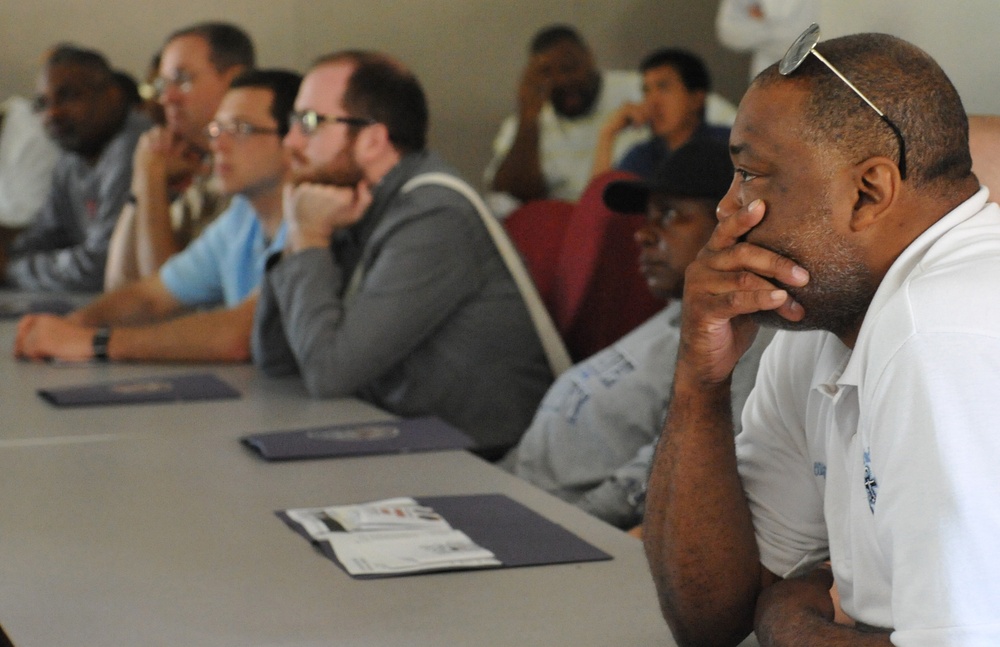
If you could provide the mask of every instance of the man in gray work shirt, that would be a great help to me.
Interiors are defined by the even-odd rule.
[[[473,205],[455,190],[438,185],[406,186],[409,180],[427,172],[455,173],[436,156],[426,151],[427,105],[418,80],[398,62],[378,53],[349,51],[322,57],[303,80],[285,144],[292,154],[295,180],[284,192],[288,238],[284,252],[271,258],[262,286],[252,337],[253,360],[270,375],[300,372],[310,393],[318,397],[358,396],[400,416],[437,415],[472,435],[484,455],[496,456],[519,439],[552,377],[522,298]]]
[[[733,181],[733,169],[727,145],[705,135],[691,140],[665,158],[648,181],[618,181],[607,185],[603,200],[610,209],[625,213],[646,213],[648,224],[636,232],[639,269],[654,295],[669,300],[669,306],[618,341],[561,374],[545,397],[522,439],[500,464],[516,475],[614,525],[628,529],[642,522],[647,478],[671,392],[680,336],[681,301],[686,267],[706,244],[716,224],[715,207]],[[761,354],[774,333],[763,329],[735,370],[732,381],[734,426],[739,429],[740,412],[754,384]]]
[[[98,291],[102,288],[109,240],[118,216],[129,194],[133,151],[139,137],[151,124],[146,117],[132,111],[106,60],[97,52],[62,44],[51,51],[42,72],[36,105],[48,133],[63,151],[54,169],[50,191],[32,226],[14,240],[9,250],[0,249],[0,273],[6,285],[27,290]]]

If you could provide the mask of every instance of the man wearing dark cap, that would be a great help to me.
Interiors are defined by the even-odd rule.
[[[658,168],[649,182],[618,182],[608,185],[603,199],[609,208],[624,213],[647,213],[649,223],[635,234],[639,250],[639,267],[653,293],[669,301],[666,308],[613,345],[563,373],[547,393],[521,442],[502,462],[513,473],[619,527],[628,528],[641,522],[647,475],[671,389],[679,339],[680,305],[685,269],[711,235],[716,223],[715,206],[733,181],[733,168],[725,144],[700,137],[681,147]],[[753,385],[760,355],[770,336],[761,333],[753,349],[743,359],[733,378],[733,411],[737,430],[743,402]]]

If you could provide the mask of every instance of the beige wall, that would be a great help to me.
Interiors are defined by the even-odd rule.
[[[822,0],[821,20],[825,37],[867,31],[889,33],[906,39],[922,48],[934,57],[950,77],[957,88],[969,113],[985,113],[1000,114],[1000,67],[996,63],[1000,49],[1000,3],[995,0],[961,0],[957,2],[942,2],[935,0]]]
[[[167,32],[182,24],[205,19],[227,19],[243,24],[256,40],[262,65],[305,69],[312,58],[323,52],[342,47],[379,48],[398,55],[418,72],[428,92],[432,114],[431,144],[476,182],[489,154],[489,144],[502,117],[513,108],[513,98],[527,42],[538,27],[558,20],[574,23],[590,41],[601,65],[631,69],[648,50],[663,45],[685,46],[703,56],[715,76],[717,89],[735,102],[744,90],[747,58],[722,49],[714,38],[715,0],[411,0],[352,2],[341,0],[173,0],[167,3],[144,0],[0,0],[0,96],[31,93],[41,50],[57,41],[68,40],[103,50],[114,64],[138,75]],[[911,40],[934,54],[953,78],[970,111],[1000,113],[1000,66],[996,66],[1000,3],[995,0],[963,0],[961,6],[925,0],[822,0],[824,36],[871,30],[887,31]]]
[[[424,83],[432,107],[431,144],[476,183],[489,156],[489,144],[503,116],[513,108],[513,98],[527,43],[538,27],[556,21],[572,22],[589,39],[601,65],[633,68],[645,52],[669,43],[687,47],[703,56],[718,79],[718,89],[735,101],[742,92],[747,59],[721,49],[713,37],[714,1],[666,2],[662,0],[503,0],[491,3],[480,0],[371,0],[367,2],[284,0],[174,0],[167,2],[137,0],[0,0],[0,96],[31,93],[41,51],[55,42],[69,40],[104,51],[113,64],[138,75],[167,32],[181,25],[204,19],[227,19],[243,25],[256,40],[261,65],[304,69],[317,54],[345,47],[379,48],[395,54],[414,68]]]

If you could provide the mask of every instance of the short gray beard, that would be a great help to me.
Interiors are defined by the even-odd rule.
[[[761,325],[788,330],[826,330],[842,338],[857,333],[880,281],[861,259],[859,251],[850,245],[829,227],[829,214],[819,214],[803,232],[803,240],[817,241],[824,250],[820,261],[812,267],[806,267],[810,275],[810,282],[805,287],[793,287],[777,283],[779,288],[786,290],[804,309],[804,317],[798,321],[790,321],[772,311],[761,311],[753,314],[752,318]],[[787,250],[775,249],[777,253],[797,261]]]

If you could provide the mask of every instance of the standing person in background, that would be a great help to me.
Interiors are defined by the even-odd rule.
[[[166,121],[165,126],[152,128],[141,140],[136,150],[132,186],[132,202],[123,212],[112,239],[104,289],[114,289],[130,281],[154,274],[167,259],[182,249],[227,206],[228,200],[210,185],[211,159],[206,129],[235,75],[255,64],[253,43],[242,29],[228,23],[206,22],[180,29],[169,36],[159,56],[159,76],[154,82]]]
[[[17,237],[7,250],[0,250],[0,275],[8,286],[26,290],[80,291],[98,291],[102,286],[110,236],[128,194],[132,168],[132,154],[140,136],[151,124],[145,116],[130,109],[130,104],[107,61],[99,52],[61,44],[50,51],[40,78],[35,109],[41,113],[46,130],[62,151],[52,175],[48,197],[31,226]]]
[[[750,81],[761,71],[782,57],[791,41],[811,24],[819,21],[820,7],[819,0],[722,0],[716,18],[716,30],[719,41],[728,48],[741,52],[748,51],[752,52],[749,76]]]

